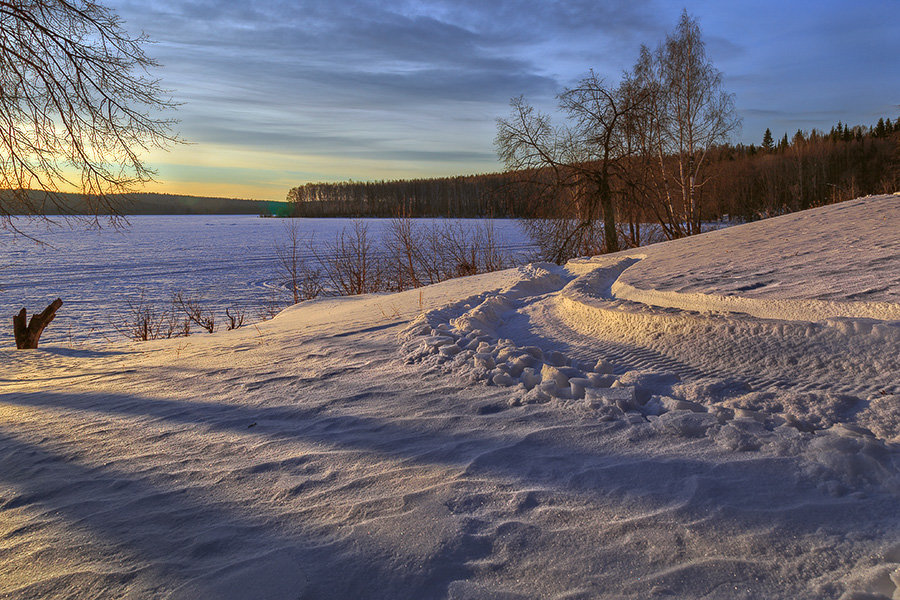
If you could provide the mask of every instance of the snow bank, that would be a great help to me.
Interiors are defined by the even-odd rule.
[[[619,287],[632,293],[659,293],[655,297],[678,302],[677,309],[704,310],[704,306],[692,306],[691,302],[707,296],[722,302],[737,302],[737,297],[744,300],[743,306],[765,307],[749,300],[772,300],[779,311],[788,308],[784,300],[793,300],[810,311],[806,318],[792,308],[786,312],[797,317],[771,316],[775,318],[799,318],[817,320],[831,316],[855,316],[897,320],[896,306],[900,303],[900,233],[897,226],[900,195],[887,195],[864,198],[782,216],[645,248],[638,250],[652,259],[637,264],[620,278]],[[717,310],[709,299],[708,310]],[[852,314],[853,311],[870,312],[874,314]],[[731,306],[725,303],[724,310],[731,310]]]

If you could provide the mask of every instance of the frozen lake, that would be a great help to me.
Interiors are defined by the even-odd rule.
[[[57,296],[65,302],[52,325],[44,332],[41,342],[55,344],[78,344],[91,339],[123,339],[112,324],[126,312],[126,303],[142,297],[159,306],[168,306],[175,291],[202,297],[203,303],[221,315],[229,305],[244,310],[251,322],[258,321],[261,308],[274,297],[286,305],[289,295],[278,287],[276,247],[285,240],[288,223],[297,223],[303,238],[327,243],[352,222],[346,219],[263,219],[252,215],[217,216],[132,216],[126,228],[88,231],[64,227],[48,231],[42,224],[17,220],[16,227],[46,243],[39,245],[0,229],[0,314],[5,325],[0,328],[0,347],[14,346],[11,319],[24,305],[30,313],[41,311]],[[522,255],[529,252],[531,245],[515,220],[492,221],[505,255]],[[364,219],[374,240],[379,240],[391,221],[383,219]],[[416,221],[425,225],[437,221],[422,218]],[[460,220],[464,223],[479,224],[478,220]]]

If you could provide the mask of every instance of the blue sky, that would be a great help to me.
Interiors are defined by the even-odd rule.
[[[282,199],[290,187],[304,182],[426,177],[500,170],[493,146],[496,118],[507,115],[509,98],[522,94],[539,107],[552,109],[555,94],[591,69],[614,81],[634,63],[641,43],[654,47],[674,27],[683,7],[700,20],[710,57],[724,74],[725,89],[733,93],[744,125],[733,141],[759,143],[767,126],[778,136],[797,129],[828,128],[838,120],[869,125],[884,115],[900,117],[900,0],[707,2],[609,1],[588,0],[491,2],[483,0],[432,1],[322,0],[303,1],[211,0],[108,0],[131,32],[145,31],[154,42],[148,52],[164,65],[156,74],[179,102],[179,131],[191,144],[149,157],[161,180],[154,188],[172,193]]]

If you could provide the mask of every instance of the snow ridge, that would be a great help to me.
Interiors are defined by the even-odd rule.
[[[429,370],[451,374],[465,383],[510,388],[509,407],[540,403],[581,411],[601,421],[619,421],[642,431],[642,436],[663,435],[708,439],[727,452],[763,452],[777,456],[800,456],[810,477],[835,494],[864,485],[878,485],[900,492],[900,418],[896,410],[900,397],[891,371],[896,355],[875,366],[883,376],[872,385],[827,385],[814,389],[789,376],[777,377],[780,368],[764,362],[776,355],[796,370],[798,356],[805,356],[814,378],[842,369],[897,344],[896,324],[867,319],[834,318],[824,323],[765,320],[742,315],[705,314],[672,308],[652,307],[613,296],[617,278],[641,257],[605,257],[589,265],[582,261],[567,269],[541,263],[519,269],[519,281],[501,290],[468,298],[420,315],[399,335],[406,363],[419,363]],[[574,332],[593,339],[626,334],[652,348],[654,340],[669,340],[671,350],[680,348],[672,339],[698,342],[699,369],[681,372],[661,369],[631,369],[605,355],[591,361],[540,345],[526,345],[514,341],[548,325],[536,317],[552,312]],[[754,379],[730,375],[721,354],[726,347],[736,347],[762,376]],[[519,321],[531,310],[536,316],[525,329]],[[854,392],[870,391],[867,399],[841,392],[849,388]],[[831,359],[842,354],[844,363],[835,365]],[[760,347],[746,346],[751,340]]]
[[[893,320],[895,329],[900,323],[900,305],[890,302],[833,301],[810,299],[800,299],[783,300],[729,296],[718,294],[688,293],[647,289],[642,289],[621,281],[616,281],[611,290],[613,297],[653,306],[675,308],[694,311],[744,313],[756,317],[770,319],[816,321],[838,318]],[[891,335],[900,333],[899,329]]]

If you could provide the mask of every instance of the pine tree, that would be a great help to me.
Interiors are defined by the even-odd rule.
[[[878,138],[886,137],[885,136],[887,132],[885,123],[883,118],[879,118],[878,122],[874,130],[874,136]]]
[[[762,143],[762,147],[767,151],[772,151],[774,148],[774,140],[771,131],[768,127],[764,134]]]
[[[783,150],[787,149],[789,145],[788,138],[787,134],[785,133],[782,139],[779,143],[778,148],[779,150]]]

